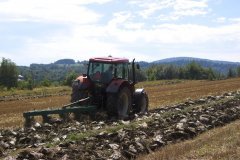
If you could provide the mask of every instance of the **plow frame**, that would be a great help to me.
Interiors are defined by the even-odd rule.
[[[70,113],[72,113],[80,115],[82,113],[87,113],[91,116],[94,117],[97,109],[97,106],[93,105],[89,105],[87,104],[81,105],[82,102],[85,102],[90,100],[90,96],[86,98],[82,99],[72,103],[65,105],[61,108],[51,109],[41,110],[37,110],[25,112],[24,111],[23,116],[25,119],[25,127],[27,127],[31,126],[32,122],[34,121],[34,117],[37,116],[42,116],[43,122],[43,123],[47,123],[49,122],[51,118],[49,115],[58,114],[64,121],[68,119],[69,112]]]

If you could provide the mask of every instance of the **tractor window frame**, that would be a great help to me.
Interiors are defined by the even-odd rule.
[[[109,81],[110,81],[115,78],[116,79],[121,79],[128,80],[129,78],[129,70],[128,63],[112,63],[98,62],[92,61],[94,62],[89,62],[88,73],[89,78],[94,82],[109,83]],[[110,67],[114,68],[113,69],[112,73],[112,77],[111,78],[107,78],[107,80],[102,79],[101,75],[102,77],[107,72]],[[99,77],[96,76],[97,72],[99,73]]]
[[[115,75],[116,73],[115,78],[117,78],[127,80],[128,80],[129,76],[128,67],[128,63],[118,63],[120,64],[116,64],[116,68]]]

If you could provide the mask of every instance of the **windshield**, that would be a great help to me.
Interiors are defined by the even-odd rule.
[[[91,80],[94,81],[105,83],[109,83],[113,78],[119,78],[128,80],[128,63],[123,63],[117,64],[109,63],[91,62],[90,61],[88,74]]]

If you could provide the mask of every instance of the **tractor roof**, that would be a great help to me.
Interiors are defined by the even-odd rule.
[[[127,63],[130,61],[128,59],[124,58],[109,57],[97,57],[93,58],[89,58],[91,59],[88,61],[93,62],[99,62],[114,63]]]

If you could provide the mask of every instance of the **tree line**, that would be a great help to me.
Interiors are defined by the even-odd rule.
[[[240,66],[236,68],[229,68],[227,75],[222,74],[219,72],[215,71],[211,68],[204,68],[199,64],[194,61],[184,66],[178,66],[170,64],[161,64],[157,65],[157,64],[151,66],[145,69],[140,70],[136,70],[136,81],[144,81],[148,80],[149,81],[167,79],[183,79],[200,80],[204,79],[213,80],[223,79],[227,78],[240,77]],[[9,59],[2,58],[0,66],[0,89],[5,87],[8,89],[12,88],[27,89],[33,89],[34,87],[45,86],[47,87],[55,84],[50,78],[46,77],[42,80],[36,83],[35,78],[38,74],[31,71],[24,75],[24,80],[18,80],[19,72],[17,65]],[[64,77],[61,78],[57,84],[58,85],[67,85],[71,86],[72,82],[79,74],[74,70],[69,70]],[[130,79],[132,74],[130,72]]]
[[[24,89],[28,89],[30,90],[36,87],[40,87],[43,86],[48,87],[56,84],[49,78],[48,77],[44,77],[41,81],[37,81],[36,83],[34,76],[35,77],[37,76],[32,72],[30,71],[25,74],[24,75],[24,79],[20,79],[19,76],[20,72],[21,73],[15,63],[10,60],[11,59],[2,58],[0,65],[0,90],[2,90],[5,88],[8,90],[12,88]],[[63,79],[56,85],[71,85],[73,80],[77,77],[78,74],[76,72],[72,71],[71,71],[67,73],[65,77],[61,78]]]
[[[235,69],[231,68],[229,70],[227,74],[228,75],[225,75],[212,69],[213,68],[205,68],[203,67],[199,64],[193,61],[192,62],[184,66],[178,66],[170,64],[162,64],[158,65],[156,64],[151,66],[146,69],[145,70],[146,78],[144,79],[151,81],[155,80],[170,79],[181,79],[200,80],[206,79],[209,80],[216,80],[223,79],[227,78],[240,77],[240,66]]]

